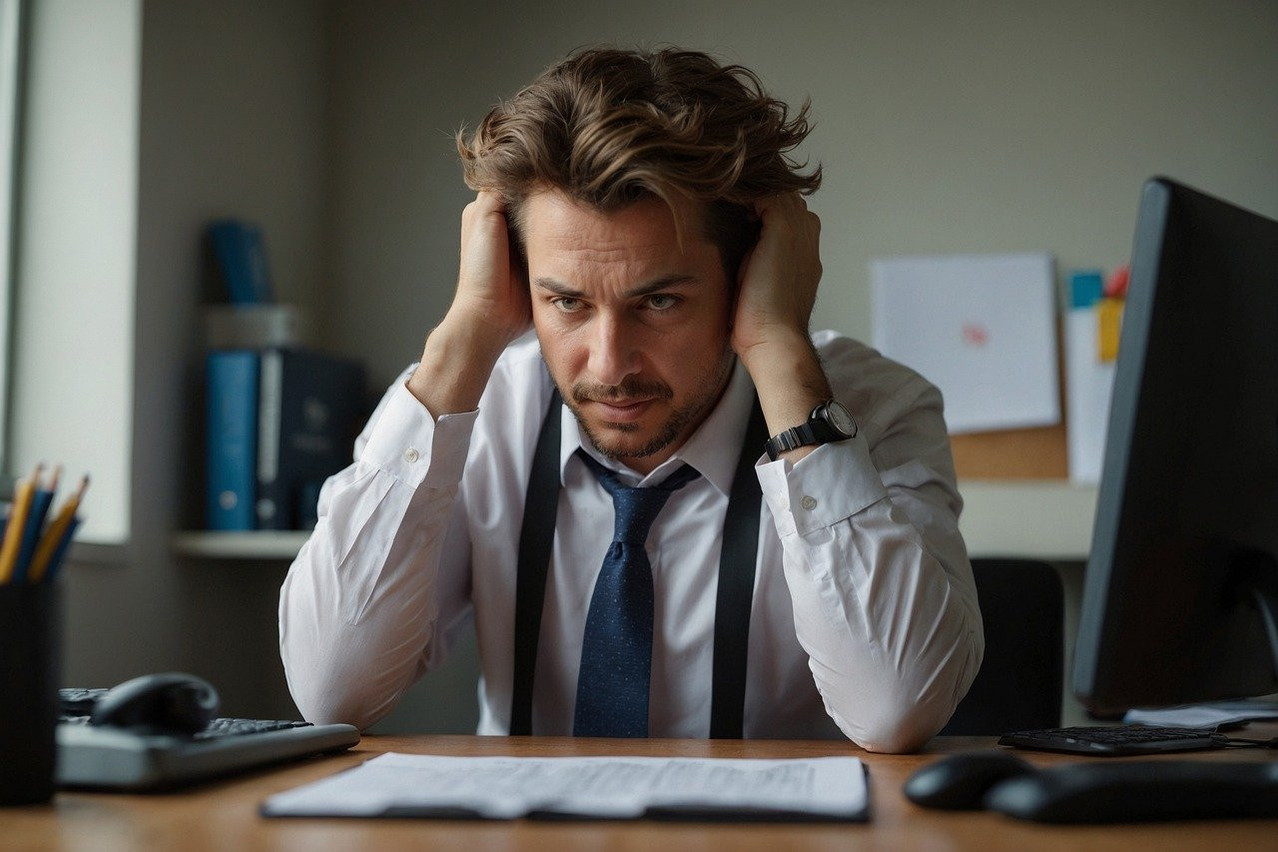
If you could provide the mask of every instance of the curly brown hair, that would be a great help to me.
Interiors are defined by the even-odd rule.
[[[718,246],[731,281],[758,232],[751,203],[764,197],[787,192],[814,193],[821,183],[820,165],[807,172],[788,155],[810,132],[807,100],[792,117],[786,104],[767,95],[755,73],[739,65],[721,66],[708,54],[669,48],[653,52],[595,48],[579,51],[553,66],[510,99],[493,108],[468,138],[464,128],[456,133],[465,181],[472,189],[496,191],[504,198],[514,240],[522,255],[522,208],[529,193],[550,187],[606,213],[655,195],[670,205],[673,192],[706,204],[703,234]]]

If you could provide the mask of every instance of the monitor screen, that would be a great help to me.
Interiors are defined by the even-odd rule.
[[[1273,625],[1278,597],[1278,222],[1158,177],[1143,187],[1114,384],[1092,546],[1086,571],[1074,667],[1074,692],[1093,711],[1107,715],[1135,707],[1163,706],[1278,692],[1278,637]]]

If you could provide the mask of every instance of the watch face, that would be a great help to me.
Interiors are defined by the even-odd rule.
[[[850,438],[856,435],[858,428],[856,421],[844,406],[836,401],[832,401],[826,405],[825,411],[827,420],[834,428],[847,437]]]

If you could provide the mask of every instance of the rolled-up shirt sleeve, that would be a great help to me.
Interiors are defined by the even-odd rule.
[[[449,629],[464,616],[468,601],[464,586],[469,555],[465,537],[447,535],[454,524],[458,490],[477,412],[443,415],[436,421],[404,385],[412,367],[386,393],[355,445],[355,463],[329,479],[321,490],[316,528],[290,568],[279,595],[280,648],[289,689],[304,719],[314,722],[346,722],[364,729],[388,713],[406,688],[445,653]]]
[[[782,543],[784,574],[791,594],[797,638],[808,655],[814,680],[831,718],[848,737],[868,750],[897,752],[915,750],[944,726],[977,673],[984,650],[982,625],[969,560],[957,525],[961,507],[939,392],[916,375],[894,391],[889,402],[876,401],[873,417],[852,440],[824,445],[794,464],[784,459],[760,464],[756,471]],[[860,400],[853,394],[842,400],[855,414]]]

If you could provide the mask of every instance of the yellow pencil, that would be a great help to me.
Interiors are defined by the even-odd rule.
[[[13,503],[3,541],[0,545],[0,583],[8,583],[12,577],[16,564],[18,554],[35,490],[43,468],[42,463],[37,465],[30,478],[16,485]]]
[[[51,558],[57,550],[73,521],[89,482],[87,474],[81,480],[78,490],[62,506],[54,519],[50,522],[35,551],[28,574],[28,582],[34,583],[42,580]]]

